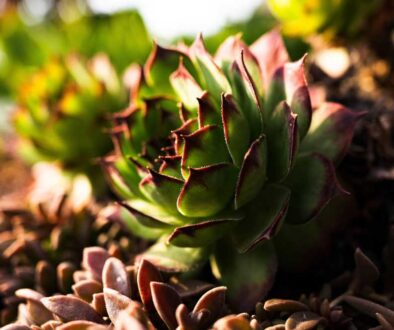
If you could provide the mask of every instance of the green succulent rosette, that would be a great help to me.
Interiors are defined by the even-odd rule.
[[[351,37],[355,35],[359,32],[360,28],[365,22],[366,17],[372,14],[377,7],[382,1],[378,0],[361,1],[357,0],[268,0],[268,4],[272,12],[282,23],[284,33],[295,36],[308,36],[313,34],[325,32],[327,35],[334,36],[342,35]]]
[[[265,294],[272,284],[277,266],[274,238],[283,224],[290,225],[303,224],[314,219],[333,197],[342,192],[336,178],[335,168],[345,154],[350,142],[358,115],[338,104],[327,103],[312,113],[310,98],[304,74],[304,57],[298,61],[291,62],[279,33],[275,30],[264,35],[248,48],[238,36],[227,39],[213,57],[206,51],[202,38],[198,37],[191,47],[163,48],[156,44],[144,68],[133,65],[127,74],[131,88],[131,103],[126,110],[114,116],[113,136],[115,151],[103,160],[105,170],[112,187],[122,200],[124,220],[134,233],[157,242],[141,256],[164,270],[185,272],[197,269],[209,258],[215,275],[229,290],[230,300],[237,302],[240,309],[248,309]]]
[[[22,154],[32,161],[56,161],[66,170],[72,172],[91,172],[95,162],[97,168],[97,158],[103,156],[111,150],[112,146],[111,140],[108,134],[108,116],[123,108],[126,103],[126,94],[117,75],[108,58],[100,53],[89,61],[84,60],[76,55],[71,55],[65,58],[55,58],[48,62],[38,71],[29,78],[20,88],[17,101],[17,108],[14,114],[13,121],[16,131],[22,138]]]

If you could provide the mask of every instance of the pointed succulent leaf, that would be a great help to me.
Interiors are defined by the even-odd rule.
[[[270,240],[279,230],[286,216],[287,210],[289,206],[290,196],[290,190],[280,185],[269,184],[265,186],[259,194],[250,205],[247,206],[246,211],[246,215],[242,222],[237,227],[234,231],[233,237],[238,250],[242,253],[250,250],[257,246],[257,244]]]
[[[102,272],[105,262],[110,256],[106,250],[100,247],[88,247],[83,250],[83,257],[82,262],[83,268],[91,272],[94,277],[98,280],[101,281],[102,276]]]
[[[143,213],[138,211],[131,207],[122,207],[120,211],[121,214],[120,217],[122,221],[129,230],[135,235],[142,238],[153,240],[159,238],[167,229],[170,230],[171,226]],[[149,226],[145,225],[149,223]]]
[[[154,87],[154,91],[156,95],[173,95],[174,93],[171,84],[169,80],[170,75],[175,71],[178,66],[180,57],[184,58],[185,62],[188,58],[187,54],[182,51],[178,49],[172,48],[166,48],[154,43],[152,51],[144,67],[144,76],[149,87]],[[147,95],[151,94],[148,90]],[[190,68],[189,64],[186,68]]]
[[[217,51],[215,55],[215,60],[222,68],[224,72],[228,72],[228,67],[235,61],[241,61],[241,52],[243,54],[245,65],[249,72],[252,79],[255,83],[259,96],[263,93],[262,79],[259,65],[257,60],[249,48],[241,39],[241,34],[234,36],[228,37],[220,46]]]
[[[268,179],[272,182],[283,180],[288,174],[293,166],[298,146],[299,139],[297,115],[292,112],[289,106],[285,102],[281,102],[277,107],[274,112],[267,128],[268,156]]]
[[[290,316],[286,321],[285,326],[286,330],[309,329],[315,329],[319,327],[320,324],[323,328],[326,325],[327,321],[321,316],[317,314],[310,311],[303,311],[301,312],[296,312],[291,315]]]
[[[242,107],[240,108],[243,112],[249,123],[252,138],[256,138],[263,132],[264,128],[261,100],[257,90],[256,84],[253,80],[245,64],[243,51],[242,50],[240,60],[234,62],[229,73],[230,80],[234,86],[232,94]]]
[[[199,35],[191,46],[189,51],[191,55],[192,59],[198,66],[201,78],[204,82],[204,86],[213,94],[211,95],[218,97],[224,92],[231,93],[231,87],[225,75],[224,74],[214,61],[212,57],[208,52],[205,47],[203,39],[201,35]],[[218,98],[213,100],[216,104],[220,104],[220,99]]]
[[[146,259],[142,259],[139,266],[137,274],[137,280],[138,288],[142,303],[144,304],[144,308],[149,312],[154,310],[154,308],[151,291],[150,284],[152,282],[162,282],[163,280],[161,275],[157,268],[151,263]]]
[[[222,318],[215,322],[212,328],[212,330],[226,330],[230,329],[235,330],[251,330],[255,329],[251,327],[250,322],[249,320],[242,315],[229,315]]]
[[[258,139],[253,142],[245,154],[240,172],[239,172],[235,195],[235,209],[238,209],[253,199],[258,193],[266,180],[267,164],[267,145],[265,136],[261,135]]]
[[[141,181],[140,185],[140,189],[148,199],[159,205],[170,212],[176,212],[176,202],[183,185],[183,181],[179,179],[161,174],[153,170],[149,170],[149,174]]]
[[[102,280],[104,288],[108,288],[113,289],[126,296],[131,297],[131,287],[128,274],[126,270],[125,265],[118,259],[114,257],[110,257],[112,258],[107,259],[104,265],[103,269]]]
[[[394,311],[382,305],[373,302],[369,300],[349,295],[346,295],[341,299],[357,310],[369,316],[374,318],[377,313],[381,314],[386,320],[392,324],[394,324]]]
[[[240,111],[231,94],[222,94],[222,103],[221,110],[223,125],[225,139],[229,153],[233,161],[236,166],[240,167],[242,163],[244,155],[247,150],[249,146],[250,137],[250,133],[249,126],[242,112]]]
[[[220,115],[213,105],[209,95],[208,92],[203,92],[202,96],[198,98],[199,107],[198,108],[198,118],[199,128],[210,125],[217,125],[221,124],[220,117]]]
[[[124,295],[113,289],[109,288],[104,288],[103,293],[104,291],[104,296],[106,309],[108,316],[114,325],[115,324],[117,323],[117,319],[122,311],[126,310],[133,302],[130,298]]]
[[[78,321],[73,321],[65,323],[56,327],[56,329],[63,330],[87,330],[91,329],[100,330],[105,330],[108,328],[102,324],[100,324],[88,321],[80,320],[76,320]]]
[[[194,319],[192,318],[188,309],[185,304],[181,304],[177,307],[176,312],[176,319],[178,324],[178,328],[176,329],[185,329],[196,330],[200,329],[198,322]]]
[[[229,156],[221,127],[214,125],[206,126],[199,129],[193,133],[184,137],[184,148],[182,158],[182,174],[186,179],[189,175],[189,169],[221,163],[229,161]]]
[[[292,191],[292,196],[286,220],[287,223],[298,224],[307,222],[317,215],[336,194],[341,191],[336,178],[335,170],[331,161],[320,154],[314,154],[300,155],[296,160],[294,168],[284,183]]]
[[[279,68],[289,61],[289,56],[288,54],[282,38],[278,30],[272,30],[261,37],[251,45],[250,49],[258,61],[263,79],[265,90],[267,90],[269,85],[271,84],[271,80],[274,74],[277,70]]]
[[[65,296],[59,295],[40,299],[42,304],[50,311],[65,321],[84,320],[93,322],[98,323],[104,323],[100,315],[86,302],[78,298],[70,296]]]
[[[167,239],[165,238],[160,240],[141,255],[139,257],[147,260],[160,270],[167,272],[187,272],[196,270],[202,266],[206,261],[209,251],[206,247],[202,248],[180,248],[166,243]]]
[[[129,212],[131,216],[143,226],[150,228],[157,229],[162,229],[163,231],[168,230],[166,231],[171,230],[172,226],[153,217],[145,214],[135,209],[125,202],[119,202],[120,205]]]
[[[219,217],[213,220],[208,220],[201,222],[176,228],[168,238],[168,242],[173,245],[180,247],[200,247],[207,246],[215,242],[219,239],[235,226],[242,218],[242,214],[234,214],[227,216]]]
[[[175,316],[177,307],[181,304],[181,300],[177,292],[170,286],[164,283],[156,282],[150,282],[151,289],[153,302],[157,312],[170,330],[175,330],[178,324]]]
[[[224,285],[228,288],[228,296],[231,307],[236,311],[240,311],[251,310],[257,302],[264,298],[273,283],[277,267],[277,262],[274,248],[272,242],[267,242],[263,245],[257,246],[254,250],[242,255],[238,254],[230,240],[222,239],[216,247],[213,259],[211,259],[211,264],[214,274],[220,281]]]
[[[270,299],[264,302],[264,310],[271,312],[294,312],[305,311],[309,310],[309,307],[303,303],[299,301],[295,300],[274,299]]]
[[[223,286],[217,287],[210,290],[203,295],[197,302],[193,310],[193,313],[199,313],[200,311],[207,310],[209,311],[209,315],[200,326],[202,328],[208,328],[221,314],[225,305],[225,299],[227,288]]]
[[[355,126],[362,114],[358,114],[339,104],[335,103],[326,103],[314,111],[311,126],[307,135],[304,139],[301,146],[301,151],[306,152],[317,152],[324,155],[336,164],[340,162],[346,153],[351,142]]]
[[[270,121],[274,113],[276,108],[278,107],[281,102],[286,101],[286,93],[284,79],[285,79],[284,68],[280,66],[274,73],[272,77],[270,85],[269,85],[264,98],[264,113],[263,111],[265,121]]]
[[[356,280],[358,285],[367,286],[372,285],[378,279],[380,274],[378,269],[374,263],[360,250],[362,249],[357,248],[354,255],[356,266],[355,272],[354,276]]]
[[[180,169],[181,169],[181,164],[182,156],[178,155],[172,155],[168,156],[159,156],[161,163],[159,171],[161,174],[179,179],[183,179]]]
[[[102,284],[99,282],[94,280],[86,279],[88,280],[83,280],[76,283],[72,286],[72,289],[75,294],[82,299],[90,303],[93,299],[93,295],[102,291]]]
[[[300,138],[302,139],[307,133],[311,122],[312,112],[312,106],[304,72],[304,66],[306,55],[303,58],[296,62],[286,63],[284,67],[285,77],[285,82],[286,100],[292,110],[298,117],[297,123],[298,123]]]
[[[177,204],[179,212],[185,216],[204,217],[213,216],[226,206],[234,195],[234,188],[236,180],[237,170],[234,165],[227,163],[222,163],[220,164],[212,165],[195,169],[194,168],[190,169],[190,174],[179,196]]]
[[[180,58],[179,66],[177,70],[170,76],[170,80],[173,88],[183,104],[185,105],[186,109],[193,113],[197,110],[198,104],[197,98],[201,96],[203,92],[199,85],[187,70],[183,64],[183,60],[184,59]]]

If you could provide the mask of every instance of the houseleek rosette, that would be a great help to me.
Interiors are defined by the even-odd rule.
[[[250,48],[237,37],[231,37],[222,44],[214,57],[207,52],[200,36],[190,47],[166,48],[155,45],[145,67],[132,66],[127,75],[131,90],[131,105],[124,111],[114,116],[113,138],[116,151],[103,160],[107,175],[115,192],[121,197],[125,212],[124,219],[135,234],[158,241],[140,257],[148,259],[162,269],[179,272],[195,270],[210,258],[213,272],[229,290],[229,297],[243,310],[250,308],[271,286],[277,265],[273,239],[284,223],[295,225],[312,221],[334,196],[342,192],[336,178],[335,167],[341,160],[349,145],[358,116],[339,104],[327,103],[312,113],[310,98],[304,74],[305,57],[295,62],[291,62],[278,31],[273,31],[259,38]]]
[[[18,134],[22,137],[23,154],[29,159],[34,161],[43,161],[58,162],[63,169],[72,172],[90,172],[94,164],[94,159],[102,156],[111,150],[111,140],[108,134],[108,115],[113,113],[124,107],[125,94],[118,77],[108,58],[100,53],[89,61],[83,59],[76,55],[53,59],[47,63],[38,71],[31,76],[20,88],[17,100],[17,108],[14,115],[14,125]]]

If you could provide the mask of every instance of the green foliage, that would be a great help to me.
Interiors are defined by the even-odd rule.
[[[304,59],[289,63],[289,56],[279,33],[274,30],[264,35],[249,47],[237,36],[228,38],[219,48],[214,57],[210,55],[199,36],[191,47],[167,48],[155,46],[144,68],[134,65],[127,74],[132,77],[130,106],[122,113],[115,115],[116,126],[113,131],[116,155],[105,160],[107,173],[113,188],[124,201],[123,206],[128,210],[127,221],[136,234],[159,242],[143,255],[153,262],[172,271],[185,271],[186,259],[191,269],[201,264],[202,256],[211,256],[216,269],[215,274],[228,285],[230,297],[253,292],[253,297],[244,308],[248,308],[268,290],[273,281],[276,265],[275,249],[272,242],[283,224],[303,224],[316,218],[320,212],[341,190],[336,179],[335,168],[349,145],[358,116],[338,104],[328,103],[312,114],[309,92],[304,73]],[[248,286],[242,279],[249,273],[259,274],[261,284]],[[241,274],[235,278],[228,273],[239,268]],[[254,283],[257,278],[249,276]]]
[[[360,33],[360,28],[366,23],[366,18],[372,14],[376,8],[381,2],[381,0],[360,1],[356,0],[268,0],[268,3],[273,13],[281,22],[283,26],[284,33],[293,36],[307,36],[324,32],[329,39],[336,36],[353,37]]]

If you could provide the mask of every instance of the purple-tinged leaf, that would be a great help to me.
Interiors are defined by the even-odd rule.
[[[224,134],[227,147],[234,164],[239,167],[241,166],[245,153],[248,150],[250,138],[250,133],[249,126],[246,119],[235,102],[231,94],[222,94],[221,112],[223,125]]]
[[[254,250],[241,255],[236,251],[233,243],[228,239],[222,239],[216,246],[214,256],[211,260],[211,264],[213,272],[216,278],[220,279],[221,283],[227,287],[227,295],[230,305],[234,311],[239,311],[252,310],[257,302],[264,298],[272,286],[274,280],[277,267],[277,261],[273,244],[269,241],[262,245],[257,246]]]
[[[298,117],[298,123],[300,138],[302,139],[307,133],[311,122],[312,112],[312,106],[308,88],[304,72],[304,66],[306,55],[303,58],[296,62],[286,63],[284,67],[284,79],[286,96],[286,100],[292,110]]]
[[[297,330],[301,329],[304,330],[311,330],[315,329],[320,325],[325,326],[327,322],[323,317],[312,312],[308,311],[301,311],[303,312],[298,312],[294,313],[287,319],[285,324],[286,330]]]
[[[317,152],[322,154],[336,164],[338,164],[344,157],[352,140],[354,129],[358,121],[365,113],[356,113],[337,103],[325,103],[313,112],[312,120],[309,131],[302,142],[301,147],[301,152]]]
[[[181,57],[179,62],[179,66],[175,72],[171,74],[170,79],[172,86],[183,104],[185,105],[186,109],[192,113],[195,113],[198,107],[198,103],[197,98],[201,96],[203,92],[201,88],[192,76],[188,71],[183,64],[183,58]]]
[[[119,314],[124,310],[128,308],[131,304],[135,303],[128,297],[119,293],[118,291],[108,288],[104,288],[104,297],[106,309],[107,312],[109,317],[113,324],[116,324]]]
[[[200,328],[197,322],[192,318],[188,309],[185,304],[180,304],[177,308],[175,313],[177,322],[178,324],[178,329],[199,330]]]
[[[212,330],[230,330],[228,329],[235,330],[253,330],[249,323],[250,322],[248,319],[241,315],[229,315],[222,318],[215,322],[212,328]]]
[[[170,330],[175,330],[177,327],[177,321],[175,315],[177,307],[181,304],[181,300],[177,292],[170,286],[166,284],[157,282],[152,282],[150,283],[153,302],[157,312],[161,318]]]
[[[228,151],[225,141],[222,128],[220,126],[210,125],[201,128],[189,135],[183,137],[184,141],[184,146],[181,165],[182,169],[182,174],[185,179],[187,179],[189,175],[189,168],[197,168],[230,161],[230,157]]]
[[[191,279],[187,280],[175,279],[177,280],[170,284],[172,285],[181,297],[182,301],[186,299],[190,299],[201,296],[203,294],[209,290],[213,288],[213,284],[197,280],[193,280]]]
[[[298,146],[299,139],[298,124],[298,120],[297,115],[293,113],[286,102],[281,102],[277,107],[274,112],[267,128],[268,144],[268,179],[272,182],[282,181],[289,173],[293,166]]]
[[[96,312],[102,316],[104,316],[107,314],[105,304],[104,293],[102,292],[94,294],[93,293],[93,298],[91,303],[92,307],[96,310]]]
[[[289,61],[289,56],[288,54],[282,38],[278,30],[272,30],[261,37],[250,46],[250,49],[258,61],[263,79],[264,85],[266,91],[271,82],[273,76],[277,69],[283,66],[287,62]]]
[[[57,283],[59,288],[62,293],[67,293],[70,287],[72,286],[73,282],[73,274],[76,270],[76,266],[69,262],[63,262],[58,265],[56,269],[57,275]]]
[[[117,258],[112,257],[107,259],[103,267],[102,280],[104,288],[108,288],[113,289],[126,296],[131,297],[131,287],[128,275],[124,264]]]
[[[197,302],[193,310],[193,313],[197,314],[202,311],[205,310],[209,311],[208,317],[200,324],[201,328],[207,328],[220,316],[223,311],[225,304],[225,300],[227,288],[222,286],[218,287],[212,289],[204,294]]]
[[[264,310],[271,312],[294,312],[305,311],[309,310],[308,306],[307,306],[303,303],[299,301],[294,300],[282,299],[271,299],[264,302]]]
[[[152,282],[162,282],[163,280],[161,275],[157,268],[150,262],[146,259],[142,259],[139,266],[137,274],[137,280],[138,288],[141,300],[143,302],[145,309],[149,312],[154,310],[154,308],[151,291],[150,284]]]
[[[105,262],[110,256],[106,250],[100,247],[88,247],[83,250],[83,255],[82,264],[83,268],[87,270],[100,282],[102,277],[102,272]]]
[[[320,212],[335,195],[343,192],[337,181],[335,169],[331,161],[322,155],[315,153],[299,156],[296,161],[293,170],[286,179],[285,184],[292,191],[292,196],[286,219],[286,223],[298,224],[307,222],[320,213]]]
[[[98,323],[103,323],[103,319],[101,317],[89,304],[82,300],[78,298],[70,296],[65,296],[59,295],[41,299],[42,304],[50,311],[65,321],[84,320],[93,322]]]
[[[246,210],[246,216],[233,232],[233,238],[236,246],[239,252],[244,253],[250,251],[258,245],[272,239],[278,232],[284,220],[285,220],[290,200],[290,190],[285,187],[272,184],[270,184],[263,187],[263,188],[253,202],[247,205]]]
[[[4,330],[31,330],[31,328],[29,326],[15,323],[13,323],[11,324],[6,325],[0,329]]]
[[[259,191],[260,191],[266,180],[267,164],[267,145],[265,136],[261,135],[258,139],[254,141],[244,155],[242,165],[238,177],[235,194],[235,209],[239,209],[254,198],[255,198]]]
[[[174,145],[175,150],[177,155],[181,155],[183,154],[184,146],[184,141],[183,136],[189,135],[193,133],[194,131],[198,129],[198,120],[195,118],[187,120],[184,124],[183,122],[182,126],[177,129],[172,131],[172,136],[175,140]]]
[[[207,217],[212,216],[222,210],[230,201],[234,195],[234,189],[236,181],[237,170],[236,167],[228,163],[223,163],[199,168],[191,168],[189,176],[182,189],[177,202],[178,209],[180,213],[186,216],[201,217]]]
[[[116,328],[116,330],[130,330],[128,329],[137,330],[146,330],[148,329],[135,318],[128,314],[127,310],[123,310],[119,315],[117,319]]]
[[[90,329],[99,330],[105,330],[109,328],[105,326],[104,325],[88,321],[81,320],[78,320],[74,321],[68,322],[57,327],[56,326],[56,330],[92,330]]]
[[[354,255],[355,258],[356,268],[354,272],[354,277],[355,281],[354,285],[356,290],[365,286],[371,286],[376,281],[377,281],[380,275],[379,271],[375,264],[358,248],[357,248]]]
[[[354,308],[360,312],[365,314],[375,319],[377,313],[381,314],[390,324],[394,324],[394,311],[386,307],[365,299],[353,296],[347,295],[342,298],[343,302],[344,301]]]
[[[376,313],[376,318],[383,329],[384,330],[392,330],[394,326],[394,322],[393,324],[390,324],[382,314],[378,313]]]
[[[36,301],[36,302],[40,303],[41,299],[45,297],[40,293],[31,289],[25,288],[22,289],[17,289],[19,290],[15,291],[15,296],[23,299]]]
[[[42,325],[41,324],[41,329],[44,330],[54,330],[58,327],[63,324],[61,321],[55,320],[51,320],[49,321],[48,321]]]
[[[73,285],[72,288],[73,292],[80,298],[90,303],[93,299],[93,295],[102,291],[103,287],[101,283],[95,280],[88,280],[90,279],[86,280],[80,281]]]
[[[43,324],[49,320],[53,319],[53,314],[46,308],[44,306],[41,302],[41,299],[45,297],[36,291],[29,289],[20,289],[15,292],[15,296],[27,300],[26,306],[26,310],[29,316],[29,319],[35,324],[39,325]]]

